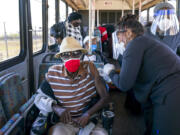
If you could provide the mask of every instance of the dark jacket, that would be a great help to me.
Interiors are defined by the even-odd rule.
[[[151,37],[155,39],[164,43],[166,43],[163,45],[166,45],[171,48],[174,52],[176,52],[178,47],[180,46],[180,32],[177,34],[172,36],[168,35],[170,36],[165,36],[160,38],[159,36],[156,36],[152,34],[149,27],[146,29],[146,31],[144,35],[147,36]]]
[[[123,91],[127,91],[133,87],[135,95],[138,101],[142,103],[146,103],[149,99],[150,100],[154,103],[162,103],[167,94],[171,93],[174,90],[178,88],[180,89],[180,82],[179,84],[180,76],[180,61],[179,57],[164,44],[153,39],[145,36],[140,36],[129,42],[123,55],[122,66],[120,74],[115,73],[115,71],[110,72],[110,77],[115,85]]]

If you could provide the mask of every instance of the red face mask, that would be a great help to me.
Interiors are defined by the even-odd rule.
[[[80,59],[71,59],[67,61],[66,60],[65,65],[66,69],[70,72],[75,72],[79,69],[80,63]]]

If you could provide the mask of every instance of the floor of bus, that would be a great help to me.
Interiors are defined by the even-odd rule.
[[[115,116],[113,125],[112,134],[113,135],[143,135],[144,129],[145,129],[144,120],[142,115],[136,116],[132,114],[126,109],[125,109],[124,105],[126,97],[126,94],[121,92],[117,90],[114,90],[110,92],[110,95],[111,99],[114,103]]]

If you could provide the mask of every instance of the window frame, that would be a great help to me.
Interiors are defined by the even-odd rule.
[[[47,13],[48,11],[48,47],[52,46],[54,44],[50,44],[49,39],[49,35],[51,38],[50,33],[50,29],[55,23],[56,25],[56,14],[57,12],[55,11],[58,10],[59,13],[59,11],[57,7],[55,6],[56,4],[55,5],[56,1],[57,0],[54,0],[54,5],[53,4],[54,8],[54,14],[55,12],[54,16],[55,15],[54,23],[51,25],[49,25],[50,24],[49,21],[50,17],[49,16],[50,16],[49,11],[50,8],[49,7],[50,7],[49,0],[48,1],[48,9]],[[59,2],[60,4],[60,1]],[[56,9],[56,8],[57,8],[57,9]]]
[[[42,49],[36,52],[33,52],[33,50],[32,51],[33,57],[37,56],[45,52],[46,50],[46,46],[48,46],[48,37],[47,39],[46,34],[47,32],[46,27],[49,27],[45,25],[47,25],[46,21],[47,21],[48,16],[46,12],[47,12],[48,5],[46,5],[46,1],[48,0],[42,0],[42,5],[41,3],[42,9],[42,13],[41,11],[42,15]],[[31,23],[33,27],[32,18],[32,12],[31,13]],[[32,49],[33,49],[33,37],[32,39]],[[30,6],[31,10],[32,11],[32,9]],[[30,4],[31,6],[31,3]]]
[[[66,21],[66,3],[63,0],[60,0],[60,9],[59,12],[60,12],[60,18],[59,18],[60,20],[59,20],[61,22],[61,21]],[[62,12],[61,12],[64,7],[64,15],[62,14]],[[63,5],[65,6],[62,8]],[[62,5],[62,3],[64,4]],[[64,19],[63,17],[65,17]],[[65,15],[65,16],[64,16]],[[62,17],[62,18],[61,17]]]
[[[26,29],[25,25],[26,23],[25,18],[26,20],[25,14],[24,1],[22,0],[18,0],[19,6],[19,10],[18,8],[19,14],[19,30],[20,36],[19,34],[20,38],[19,42],[20,44],[20,51],[19,55],[9,59],[5,60],[1,62],[0,63],[0,71],[4,70],[5,69],[9,68],[20,63],[24,61],[25,59],[26,53],[27,55],[25,43],[26,43],[26,32],[25,28]],[[25,35],[24,37],[22,36]]]

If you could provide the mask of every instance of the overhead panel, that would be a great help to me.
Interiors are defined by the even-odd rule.
[[[133,0],[95,0],[95,5],[97,10],[123,10],[121,9],[126,10],[132,10],[133,8]],[[89,0],[62,0],[65,1],[72,7],[76,10],[88,10],[89,4]],[[142,10],[143,10],[155,5],[156,4],[163,1],[164,0],[141,0],[142,6]],[[140,0],[134,0],[134,5],[136,10],[140,9],[139,8],[139,4]]]
[[[101,10],[122,10],[122,9],[126,10],[130,10],[131,8],[129,5],[126,0],[124,0],[124,3],[123,0],[96,0],[96,9]]]
[[[152,1],[148,3],[143,5],[142,8],[142,10],[144,10],[153,6],[159,3],[165,1],[163,0],[152,0]]]
[[[75,2],[73,3],[77,3],[76,4],[78,8],[78,9],[83,10],[87,9],[86,4],[84,0],[72,0]]]
[[[65,2],[74,9],[77,10],[79,9],[76,4],[76,2],[75,4],[73,0],[61,0]]]
[[[163,0],[141,0],[142,4],[142,10],[144,10],[153,6],[159,3],[165,1]],[[137,10],[139,7],[139,2],[137,2],[135,6]],[[138,1],[139,1],[140,0],[138,0]]]

